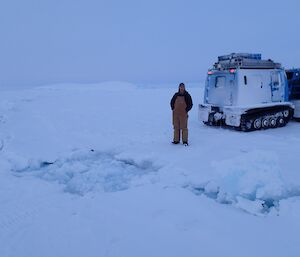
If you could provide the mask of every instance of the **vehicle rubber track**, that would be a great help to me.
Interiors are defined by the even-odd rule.
[[[275,107],[263,108],[251,109],[246,112],[248,113],[243,114],[241,118],[241,124],[238,129],[246,132],[251,131],[263,129],[282,127],[286,125],[293,116],[293,109],[289,106],[277,106]]]

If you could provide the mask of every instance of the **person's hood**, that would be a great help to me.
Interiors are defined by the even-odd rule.
[[[189,92],[185,90],[183,94],[180,93],[180,89],[178,87],[178,94],[181,95],[185,95],[185,94]]]

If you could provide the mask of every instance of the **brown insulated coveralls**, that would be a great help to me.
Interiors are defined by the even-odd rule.
[[[182,130],[182,141],[187,143],[188,141],[188,130],[187,126],[188,120],[188,112],[192,107],[192,101],[191,97],[187,91],[186,91],[182,94],[179,93],[179,92],[175,94],[171,100],[171,107],[173,111],[173,116],[174,136],[173,141],[176,142],[180,142],[180,133]]]

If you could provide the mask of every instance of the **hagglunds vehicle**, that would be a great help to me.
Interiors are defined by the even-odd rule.
[[[208,125],[214,126],[219,125],[224,125],[233,127],[243,131],[250,131],[262,129],[281,127],[286,125],[293,116],[294,110],[294,105],[288,100],[289,94],[288,83],[285,71],[281,65],[271,60],[262,60],[261,54],[235,53],[229,55],[219,56],[218,60],[208,72],[205,86],[204,99],[203,103],[199,105],[199,119]]]

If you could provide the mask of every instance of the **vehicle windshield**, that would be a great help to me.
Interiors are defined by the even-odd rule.
[[[293,72],[286,72],[287,78],[289,80],[293,78]]]

